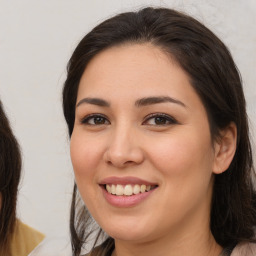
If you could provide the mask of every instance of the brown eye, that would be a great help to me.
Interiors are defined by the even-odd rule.
[[[93,120],[93,124],[99,124],[97,125],[101,124],[105,124],[105,118],[101,117],[95,117],[91,120]]]
[[[169,122],[168,121],[165,117],[156,117],[155,120],[155,124],[159,125],[163,125]]]
[[[152,114],[146,117],[146,120],[142,123],[145,125],[160,126],[176,124],[178,122],[175,119],[168,115],[164,114],[157,113],[159,114]]]
[[[90,115],[86,117],[81,121],[82,124],[93,125],[103,125],[110,124],[110,123],[107,118],[101,115]]]

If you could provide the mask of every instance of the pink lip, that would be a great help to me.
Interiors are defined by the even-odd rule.
[[[102,190],[103,194],[103,195],[107,202],[113,206],[122,208],[122,207],[126,208],[135,206],[139,204],[145,200],[152,195],[157,188],[157,184],[135,177],[129,177],[131,176],[123,177],[118,177],[112,176],[114,177],[108,177],[100,181],[99,184]],[[142,185],[142,184],[147,185],[156,186],[155,188],[147,192],[141,193],[135,195],[127,196],[119,196],[113,195],[107,192],[105,188],[106,183],[107,184],[111,184],[118,185],[116,184],[124,185],[128,184],[135,185],[135,184]]]
[[[139,204],[152,195],[152,194],[156,189],[156,188],[147,192],[129,196],[119,196],[113,195],[107,192],[103,186],[101,186],[104,197],[108,203],[112,205],[113,206],[121,208],[126,208],[135,206]]]
[[[116,184],[124,185],[128,184],[135,185],[135,184],[142,185],[142,184],[147,185],[156,185],[158,184],[154,183],[144,180],[140,179],[140,178],[128,176],[126,177],[119,177],[111,176],[113,177],[108,177],[104,179],[99,182],[100,185],[111,184],[113,184],[118,185]]]

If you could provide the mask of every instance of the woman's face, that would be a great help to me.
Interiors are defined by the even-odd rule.
[[[111,236],[116,239],[134,241],[147,241],[163,237],[168,237],[174,235],[186,235],[189,230],[196,230],[209,225],[210,208],[215,158],[206,111],[199,97],[192,87],[187,75],[173,60],[157,47],[149,44],[116,46],[105,50],[92,59],[86,68],[80,82],[77,98],[74,129],[71,139],[71,156],[77,185],[83,200],[91,214],[101,227]]]

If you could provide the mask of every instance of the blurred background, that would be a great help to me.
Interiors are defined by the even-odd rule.
[[[35,0],[0,0],[0,97],[3,103],[15,134],[22,148],[23,166],[23,172],[18,201],[18,215],[21,220],[49,236],[68,235],[69,213],[73,182],[73,176],[69,153],[69,140],[62,112],[61,97],[62,86],[66,73],[65,68],[70,56],[77,44],[84,35],[97,24],[105,19],[123,11],[136,10],[147,5],[169,7],[184,11],[193,16],[210,28],[224,41],[229,48],[241,73],[243,79],[248,111],[255,144],[256,132],[256,5],[256,0],[167,0],[163,1],[135,0]]]

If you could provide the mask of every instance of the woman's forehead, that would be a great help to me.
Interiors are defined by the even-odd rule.
[[[189,77],[183,69],[178,65],[165,53],[162,50],[155,46],[147,44],[139,44],[135,45],[129,45],[113,47],[102,52],[93,58],[86,68],[81,78],[78,93],[78,99],[82,92],[86,94],[94,93],[107,95],[105,94],[111,91],[111,95],[122,91],[126,93],[132,91],[139,94],[144,90],[148,92],[148,94],[165,94],[166,92],[170,92],[175,88],[176,91],[188,91],[188,89],[192,90]]]

